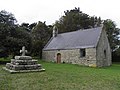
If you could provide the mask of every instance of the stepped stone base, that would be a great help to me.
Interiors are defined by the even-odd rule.
[[[22,50],[20,50],[20,53],[22,53],[22,56],[15,56],[15,58],[13,59],[11,59],[11,63],[7,63],[5,68],[4,66],[3,69],[11,73],[26,72],[36,72],[45,71],[45,69],[43,69],[41,64],[37,64],[37,60],[33,60],[31,56],[25,56],[25,52],[26,54],[27,50],[25,50],[25,45],[24,47],[23,45]]]
[[[7,63],[5,68],[4,66],[3,69],[10,72],[11,73],[25,72],[34,72],[45,71],[45,69],[43,69],[41,64],[37,64],[37,60],[32,59],[32,57],[30,56],[15,56],[15,59],[11,59],[11,63]]]
[[[3,67],[3,69],[11,73],[20,73],[33,72],[41,72],[46,70],[42,68],[42,69],[29,70],[17,70],[19,71],[9,69],[5,67]]]
[[[41,64],[28,65],[15,65],[11,63],[7,63],[6,66],[6,68],[13,70],[28,70],[41,69]]]

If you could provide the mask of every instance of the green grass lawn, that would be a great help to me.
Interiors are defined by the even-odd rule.
[[[120,90],[120,64],[114,64],[110,67],[102,68],[95,68],[85,67],[77,65],[67,64],[58,64],[54,63],[40,62],[46,70],[45,72],[39,72],[25,73],[21,73],[11,74],[1,69],[5,65],[0,65],[0,90]]]

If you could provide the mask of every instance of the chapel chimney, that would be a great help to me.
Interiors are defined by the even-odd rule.
[[[53,37],[56,37],[58,33],[58,30],[56,26],[54,26],[53,29]]]

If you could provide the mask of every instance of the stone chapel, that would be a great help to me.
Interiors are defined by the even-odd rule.
[[[106,29],[102,27],[98,27],[89,29],[79,30],[71,32],[64,33],[58,34],[58,31],[54,26],[53,31],[53,36],[48,42],[44,48],[43,51],[43,59],[48,61],[52,61],[58,63],[66,63],[77,64],[81,65],[97,67],[110,66],[112,64],[111,57],[111,51],[109,43],[105,30]]]

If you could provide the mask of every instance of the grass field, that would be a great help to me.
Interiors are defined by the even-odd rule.
[[[0,65],[0,90],[120,90],[120,64],[114,64],[110,67],[102,68],[93,68],[85,67],[77,65],[67,64],[58,64],[54,63],[40,62],[46,70],[45,72],[39,72],[25,73],[21,73],[11,74],[1,69],[5,65]]]

